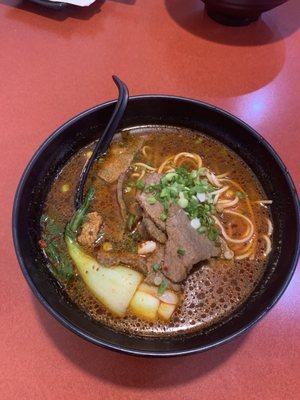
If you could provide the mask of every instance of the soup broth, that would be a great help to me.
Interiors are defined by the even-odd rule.
[[[148,336],[163,336],[184,334],[199,331],[218,323],[238,309],[253,291],[263,274],[270,249],[272,221],[266,197],[257,179],[244,161],[228,148],[216,140],[201,133],[181,128],[173,127],[150,126],[134,128],[125,131],[116,136],[115,143],[105,157],[98,160],[91,173],[87,187],[92,181],[95,191],[95,196],[90,207],[91,212],[97,211],[101,215],[102,225],[93,246],[82,245],[85,252],[96,259],[100,253],[109,255],[115,252],[126,251],[135,254],[140,239],[138,231],[130,231],[128,215],[132,215],[133,225],[137,218],[135,213],[137,191],[144,189],[136,183],[153,171],[146,169],[142,164],[157,170],[165,160],[181,153],[200,155],[203,167],[214,173],[210,178],[218,177],[224,189],[226,184],[229,188],[221,194],[216,204],[215,225],[210,235],[217,233],[222,237],[221,224],[225,230],[223,256],[214,257],[198,262],[184,280],[176,283],[181,284],[180,303],[168,323],[159,319],[147,321],[129,312],[122,318],[112,315],[91,293],[73,265],[75,275],[71,280],[61,282],[71,300],[92,318],[113,329],[135,335]],[[43,212],[61,227],[65,227],[74,213],[74,195],[81,171],[91,155],[94,143],[81,150],[71,158],[58,175],[49,191]],[[120,160],[120,155],[126,155],[127,147],[132,148],[131,138],[137,135],[141,138],[141,147],[137,147],[123,180],[122,185],[124,206],[128,214],[125,219],[117,197],[118,189],[118,181],[113,179],[114,168]],[[247,219],[252,221],[254,231],[250,241],[244,243],[226,242],[226,237],[243,238],[251,228],[251,224],[247,229]],[[182,155],[182,166],[192,171],[198,159]],[[209,227],[204,228],[209,235]],[[241,216],[236,216],[236,209]],[[130,268],[137,268],[128,263]],[[234,204],[229,208],[230,201]]]

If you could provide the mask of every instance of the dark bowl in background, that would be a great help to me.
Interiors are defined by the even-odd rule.
[[[252,22],[257,20],[262,13],[270,10],[288,1],[289,0],[202,0],[205,4],[208,15],[216,21],[226,25],[236,26],[240,26],[247,25]]]
[[[47,0],[28,0],[31,2],[39,5],[50,9],[53,10],[59,11],[63,10],[67,8],[73,7],[73,6],[67,3],[61,2],[55,2]],[[75,5],[74,7],[76,7]]]
[[[66,327],[80,336],[98,345],[130,354],[154,356],[173,356],[193,353],[206,350],[233,339],[251,327],[266,314],[279,298],[287,286],[295,269],[299,253],[299,200],[289,173],[274,150],[257,132],[240,120],[230,114],[215,107],[198,101],[169,96],[150,95],[131,97],[120,128],[154,124],[180,126],[201,131],[221,141],[232,149],[247,162],[259,179],[268,197],[274,200],[271,208],[274,224],[273,248],[265,274],[254,292],[243,306],[227,319],[218,325],[192,336],[187,335],[177,338],[151,339],[129,336],[112,330],[91,319],[74,304],[67,297],[47,268],[45,259],[38,245],[40,234],[39,222],[44,201],[53,179],[73,154],[81,148],[96,139],[103,130],[114,108],[115,101],[97,106],[75,117],[61,127],[45,141],[35,154],[23,174],[16,193],[13,212],[13,234],[16,253],[23,273],[33,292],[49,312]]]

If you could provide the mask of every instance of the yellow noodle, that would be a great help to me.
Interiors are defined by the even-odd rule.
[[[169,167],[171,168],[166,169],[165,172],[165,173],[174,172],[175,170],[176,169]]]
[[[259,200],[251,202],[254,204],[265,205],[269,205],[273,203],[273,201],[271,200]]]
[[[136,172],[132,174],[131,173],[131,178],[136,178],[136,180],[138,180],[142,179],[146,172],[145,170],[142,170],[141,173]]]
[[[249,251],[243,254],[236,256],[235,257],[236,260],[241,260],[247,258],[253,254],[253,249],[250,249]]]
[[[144,147],[143,145],[142,152],[144,156],[144,157],[148,158],[149,156],[147,153],[148,150],[150,150],[150,146],[145,145]]]
[[[157,172],[160,173],[162,173],[165,167],[174,157],[175,156],[169,156],[159,167]]]
[[[131,176],[131,178],[135,178],[140,176],[140,174],[138,173],[132,173]]]
[[[241,239],[234,239],[228,236],[222,224],[217,217],[213,216],[213,218],[215,222],[219,227],[223,236],[228,242],[235,243],[244,243],[248,241],[252,236],[254,232],[254,227],[252,221],[247,217],[237,212],[229,210],[224,210],[224,213],[226,213],[234,215],[239,217],[245,221],[246,221],[250,228],[248,235]]]
[[[206,176],[212,185],[217,186],[215,187],[221,188],[222,186],[222,185],[214,173],[210,172],[208,172],[207,171]]]
[[[202,160],[200,156],[198,154],[186,152],[181,152],[183,153],[178,153],[174,158],[174,164],[176,165],[177,162],[179,158],[185,157],[186,158],[190,158],[196,161],[197,163],[198,168],[201,168],[202,166]]]
[[[151,171],[156,171],[156,168],[152,167],[147,164],[139,162],[135,163],[134,162],[133,166],[140,167],[144,168]]]
[[[254,229],[256,228],[255,223],[255,219],[253,209],[250,202],[248,197],[246,193],[240,185],[236,182],[230,179],[226,178],[221,178],[220,181],[223,182],[227,182],[234,186],[241,192],[245,195],[245,201],[249,210],[251,218],[252,218]],[[257,243],[257,238],[255,234],[253,244],[253,254],[255,254],[256,247]]]
[[[239,198],[237,196],[232,200],[219,200],[217,203],[217,205],[221,204],[223,208],[227,208],[235,205],[239,202]]]
[[[219,175],[216,175],[218,179],[227,177],[229,174],[229,172],[224,173]]]
[[[216,204],[219,198],[219,196],[229,188],[229,186],[224,186],[224,187],[215,191],[209,193],[212,195],[215,195],[215,197],[213,201],[214,204]]]
[[[233,249],[235,253],[236,254],[241,255],[249,251],[253,244],[253,241],[251,241],[245,246],[241,247],[238,245],[237,244],[238,248],[233,248]]]
[[[146,170],[142,170],[142,171],[137,180],[141,180],[144,176],[146,172]]]
[[[270,236],[264,235],[262,235],[261,238],[263,238],[265,240],[266,244],[266,248],[264,252],[264,257],[265,257],[270,253],[272,249],[271,241],[269,237]]]
[[[267,235],[270,236],[272,235],[273,231],[273,225],[269,218],[266,218],[268,228]]]
[[[212,192],[210,192],[211,195],[215,195],[220,194],[226,191],[229,187],[230,186],[225,186],[220,189],[216,190]]]

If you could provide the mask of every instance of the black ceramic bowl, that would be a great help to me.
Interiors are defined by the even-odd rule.
[[[226,25],[239,26],[246,25],[258,19],[262,13],[270,10],[288,1],[289,0],[201,0],[205,3],[207,12],[210,17],[221,23]]]
[[[25,170],[16,193],[13,214],[13,234],[16,252],[24,275],[33,292],[50,313],[65,326],[80,336],[98,345],[130,354],[156,356],[173,356],[193,353],[206,350],[233,339],[251,327],[266,314],[279,298],[287,286],[294,271],[299,253],[299,203],[294,185],[284,165],[270,145],[257,133],[245,123],[222,110],[201,102],[177,97],[148,95],[130,98],[121,128],[153,124],[181,126],[202,131],[224,143],[242,157],[253,170],[261,182],[268,197],[274,200],[272,211],[274,222],[274,249],[271,254],[267,269],[261,281],[252,295],[242,307],[223,323],[196,335],[165,339],[149,339],[130,336],[113,331],[91,319],[70,302],[48,270],[45,259],[38,246],[40,231],[39,222],[45,197],[56,174],[73,154],[99,136],[111,115],[115,102],[103,104],[84,112],[61,127],[40,147]]]

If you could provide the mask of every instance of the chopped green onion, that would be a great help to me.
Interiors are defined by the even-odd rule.
[[[206,196],[207,201],[209,204],[213,204],[214,199],[213,198],[213,194],[212,196],[209,192]]]
[[[161,267],[159,263],[156,263],[152,265],[152,267],[153,271],[157,272],[158,271],[162,268]]]
[[[147,199],[147,200],[150,205],[154,205],[157,201],[155,198],[155,197],[152,196]]]
[[[200,167],[198,170],[199,174],[203,176],[204,175],[206,174],[207,170],[208,169],[204,167]]]
[[[160,195],[161,198],[168,197],[170,196],[170,188],[165,187],[165,188],[162,189]]]
[[[168,287],[168,282],[164,280],[163,280],[159,287],[158,288],[158,294],[161,295],[165,292]]]
[[[208,238],[212,241],[216,241],[216,240],[218,237],[219,236],[218,231],[215,227],[212,226],[208,231]]]
[[[166,221],[167,217],[167,214],[165,213],[161,213],[160,218],[162,221]]]
[[[181,256],[185,255],[185,250],[182,248],[178,248],[177,250],[177,254]]]
[[[166,221],[170,207],[177,204],[184,209],[190,220],[197,219],[200,221],[202,229],[200,233],[204,233],[204,227],[207,235],[214,226],[214,221],[210,216],[216,212],[213,202],[215,196],[210,193],[216,190],[214,186],[210,184],[208,180],[205,176],[207,168],[203,167],[189,171],[185,167],[175,168],[175,172],[169,172],[163,176],[158,184],[150,185],[145,187],[144,192],[150,194],[148,201],[149,205],[158,202],[163,206],[164,211],[160,217],[162,221]],[[219,233],[212,230],[209,237],[214,240]],[[197,194],[201,194],[201,202],[198,201]]]
[[[178,205],[182,208],[186,208],[188,205],[189,204],[188,199],[187,200],[182,192],[180,192],[179,195]]]
[[[139,179],[136,183],[136,187],[140,190],[143,190],[145,186],[145,185],[144,181],[140,180]]]
[[[175,177],[177,176],[176,172],[170,172],[166,174],[163,179],[164,179],[164,180],[169,182],[170,181]]]
[[[188,205],[188,200],[185,198],[180,198],[178,201],[178,205],[182,208],[186,208]]]
[[[198,177],[198,171],[194,170],[192,170],[190,174],[190,176],[193,180],[194,179]]]
[[[197,229],[197,232],[200,234],[204,234],[206,232],[207,228],[203,226],[201,226],[201,227]]]

